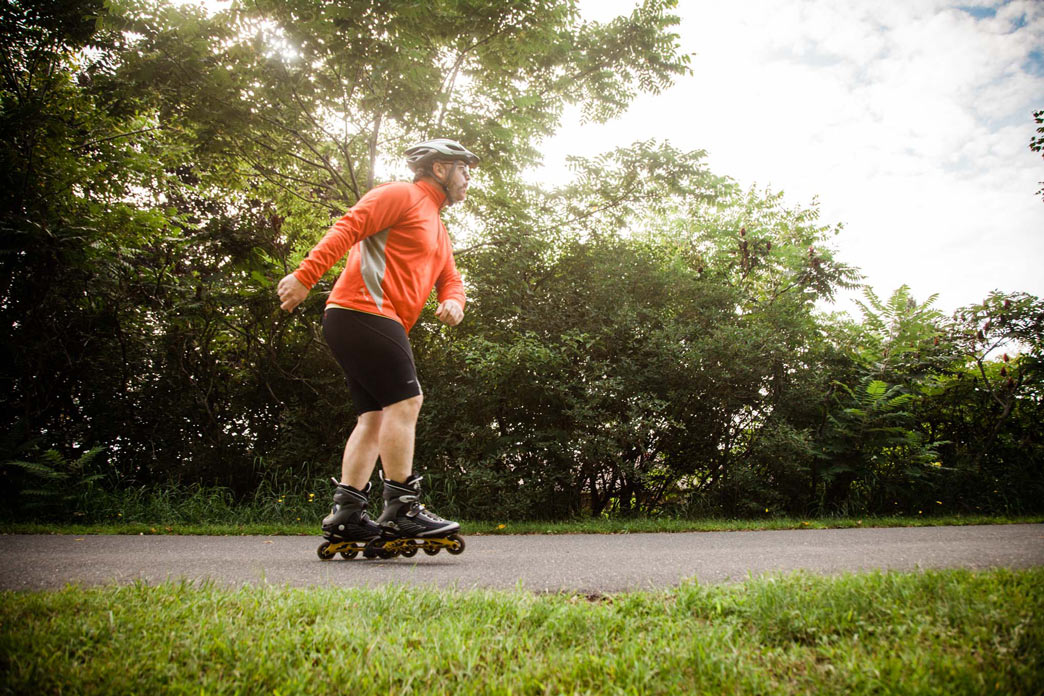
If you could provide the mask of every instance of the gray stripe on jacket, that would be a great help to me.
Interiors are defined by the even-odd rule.
[[[361,256],[360,263],[361,274],[366,287],[370,293],[378,309],[382,309],[384,297],[382,283],[386,268],[386,258],[385,251],[390,227],[381,231],[363,240],[360,245]]]

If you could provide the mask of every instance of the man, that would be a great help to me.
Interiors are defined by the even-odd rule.
[[[341,480],[334,493],[334,508],[322,523],[323,535],[330,541],[367,541],[383,534],[391,538],[448,536],[459,530],[459,524],[442,519],[419,504],[421,478],[412,472],[416,424],[423,398],[407,334],[419,316],[433,287],[438,288],[436,318],[451,327],[461,323],[466,300],[463,285],[455,266],[450,240],[439,215],[442,207],[465,201],[471,169],[480,159],[454,140],[436,139],[413,145],[405,153],[415,181],[390,183],[373,188],[333,226],[296,269],[280,281],[277,290],[283,310],[293,311],[323,274],[351,249],[350,257],[327,302],[323,322],[324,337],[346,376],[350,394],[359,416],[343,452]],[[371,476],[379,455],[382,463],[384,510],[375,524],[366,513]]]

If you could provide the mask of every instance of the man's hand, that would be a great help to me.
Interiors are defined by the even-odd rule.
[[[455,326],[461,322],[463,318],[463,307],[455,300],[446,300],[438,305],[436,312],[436,316],[440,321],[449,326]]]
[[[310,290],[291,273],[283,278],[279,283],[277,287],[277,293],[281,302],[280,309],[290,312],[306,298]]]

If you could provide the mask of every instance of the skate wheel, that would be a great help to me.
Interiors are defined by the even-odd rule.
[[[461,536],[454,534],[447,538],[453,544],[447,547],[448,552],[453,555],[460,555],[465,549],[465,542]]]
[[[438,554],[441,548],[436,546],[432,546],[424,545],[423,550],[426,554],[430,556],[434,556]]]
[[[329,551],[330,542],[324,542],[318,547],[317,552],[318,557],[322,560],[325,561],[331,560],[335,554]]]
[[[358,555],[358,551],[354,549],[343,551],[340,554],[343,559],[349,560],[353,559]]]
[[[364,558],[371,559],[377,558],[383,546],[383,541],[378,537],[367,542],[362,551]]]
[[[395,557],[398,555],[397,552],[384,549],[379,549],[377,552],[377,556],[382,559],[390,559]]]
[[[414,557],[417,553],[417,546],[411,543],[408,547],[402,549],[400,552],[401,555],[406,558],[410,558]]]

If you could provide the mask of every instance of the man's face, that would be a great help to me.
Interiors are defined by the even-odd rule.
[[[458,161],[438,161],[433,163],[432,168],[435,177],[447,188],[447,205],[451,205],[465,200],[467,196],[467,190],[470,178],[470,169],[466,163]]]

